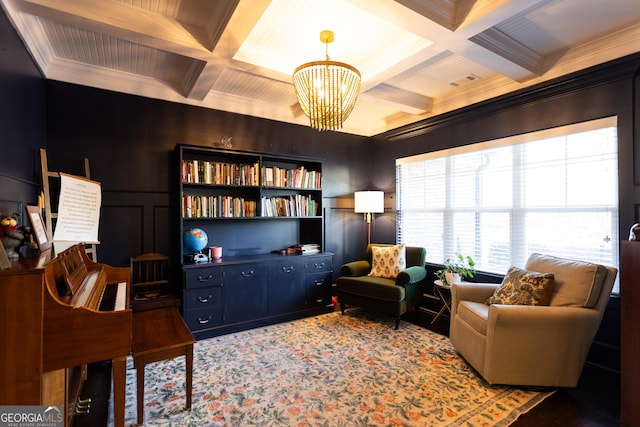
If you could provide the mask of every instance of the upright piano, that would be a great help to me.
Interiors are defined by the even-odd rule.
[[[77,244],[53,257],[47,252],[13,262],[11,268],[0,271],[0,359],[0,405],[33,405],[64,406],[66,415],[65,425],[71,425],[74,415],[86,409],[86,403],[78,401],[83,381],[86,377],[86,364],[107,360],[112,360],[114,400],[114,420],[116,426],[124,426],[124,405],[126,378],[126,358],[131,349],[132,314],[129,305],[129,267],[114,267],[94,262],[88,257],[82,244]]]

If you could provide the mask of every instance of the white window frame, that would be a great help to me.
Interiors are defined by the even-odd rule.
[[[531,245],[527,245],[524,218],[556,213],[558,218],[591,215],[609,219],[611,223],[599,221],[603,228],[608,230],[601,248],[588,249],[589,245],[593,246],[593,236],[589,236],[590,240],[578,234],[566,240],[575,239],[571,244],[581,249],[572,257],[617,267],[619,263],[618,188],[617,117],[614,116],[460,147],[396,159],[397,239],[399,243],[427,247],[427,262],[439,264],[457,252],[473,256],[479,270],[491,273],[504,274],[510,265],[522,266],[530,254],[526,253]],[[506,206],[484,206],[480,203],[457,206],[450,192],[455,184],[455,174],[449,170],[458,155],[473,154],[483,151],[508,147],[515,153],[526,143],[566,137],[581,133],[605,128],[613,129],[615,157],[615,189],[611,189],[606,205],[598,201],[592,206],[582,204],[570,205],[563,208],[556,206],[524,206],[521,198],[526,197],[526,189],[517,189],[521,171],[514,165],[518,163],[514,159],[510,176],[514,199]],[[481,222],[478,218],[495,217],[509,218],[500,222],[498,234],[508,236],[508,247],[491,255],[482,247]],[[572,252],[566,248],[552,246],[543,248],[545,253],[571,258]],[[465,215],[473,220],[459,233],[460,222],[456,228],[453,217],[459,218]],[[474,180],[470,171],[463,179],[469,184]],[[418,172],[408,167],[428,168],[430,164],[432,169]],[[613,293],[620,292],[617,282]],[[417,190],[422,194],[407,194]],[[576,188],[567,184],[566,189]],[[587,247],[583,253],[581,245]],[[607,165],[613,165],[610,158]],[[425,219],[420,224],[419,217]],[[413,186],[407,183],[412,180]],[[452,233],[458,236],[449,237]]]

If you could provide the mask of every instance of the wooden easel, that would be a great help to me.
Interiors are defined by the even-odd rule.
[[[45,148],[40,148],[40,156],[44,202],[44,211],[43,215],[45,222],[47,235],[49,240],[53,240],[53,229],[54,221],[58,216],[57,212],[52,212],[51,197],[51,192],[50,179],[60,179],[60,172],[56,172],[48,170],[48,164],[46,150]],[[86,244],[86,252],[94,262],[97,262],[97,252],[95,244]],[[82,166],[84,177],[90,180],[90,174],[89,159],[84,157]]]

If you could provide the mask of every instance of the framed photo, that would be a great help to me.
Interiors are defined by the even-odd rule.
[[[39,249],[41,252],[46,250],[51,247],[51,242],[48,238],[46,230],[39,206],[31,206],[27,205],[25,208],[27,212],[28,219],[32,229],[33,236],[34,236]]]

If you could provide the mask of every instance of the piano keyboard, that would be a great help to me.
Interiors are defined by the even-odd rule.
[[[121,282],[119,283],[115,283],[105,284],[103,292],[99,302],[98,309],[100,311],[113,311],[124,310],[126,306],[126,282]]]

